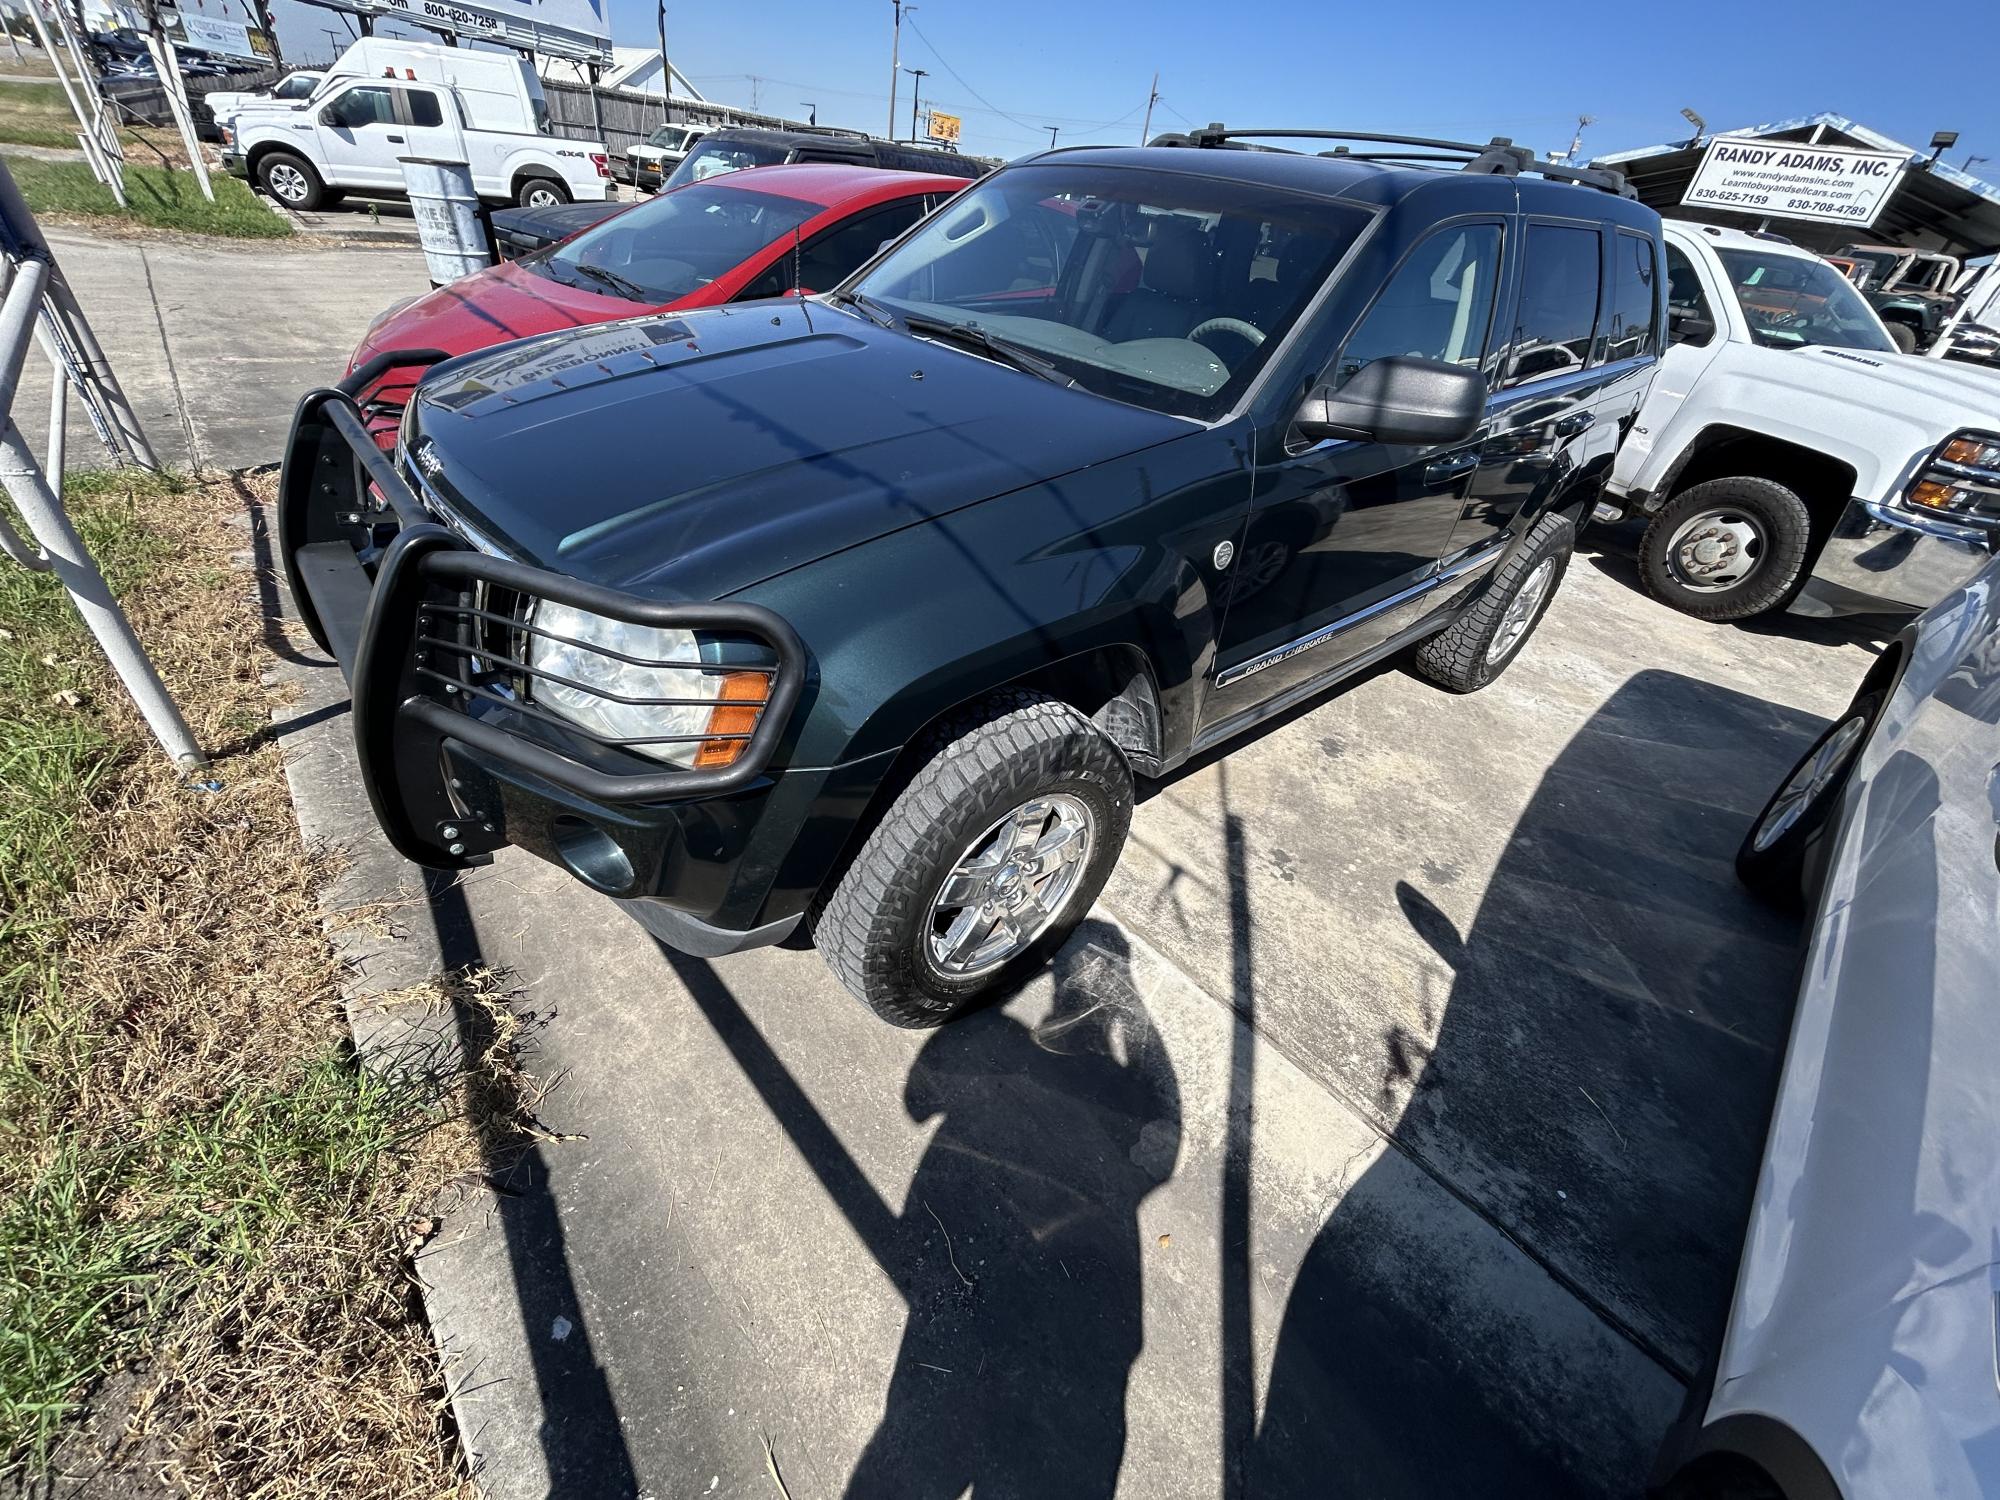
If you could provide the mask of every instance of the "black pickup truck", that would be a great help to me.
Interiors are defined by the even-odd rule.
[[[1081,919],[1120,854],[1139,776],[1156,777],[1391,654],[1451,692],[1485,686],[1520,652],[1563,577],[1579,524],[1651,382],[1665,322],[1659,220],[1613,174],[1554,166],[1517,147],[1350,135],[1329,155],[1244,146],[1244,136],[1319,139],[1325,132],[1236,132],[1217,127],[1140,148],[1055,150],[1007,167],[954,198],[830,294],[645,318],[519,342],[458,359],[401,350],[302,400],[290,439],[280,499],[283,554],[304,620],[347,671],[365,787],[388,838],[413,861],[455,869],[513,842],[623,902],[663,942],[703,956],[808,935],[843,982],[891,1022],[931,1026],[1020,979]],[[406,409],[396,456],[378,451],[350,394],[396,363],[433,364]]]

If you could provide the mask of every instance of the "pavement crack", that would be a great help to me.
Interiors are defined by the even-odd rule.
[[[151,264],[144,246],[139,245],[138,254],[145,279],[148,300],[153,310],[175,403],[176,414],[185,440],[192,470],[198,474],[208,468],[191,416],[191,410],[180,376],[154,281]]]

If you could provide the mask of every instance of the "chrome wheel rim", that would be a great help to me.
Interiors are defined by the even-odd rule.
[[[1059,918],[1079,888],[1095,841],[1095,822],[1089,807],[1076,797],[1059,793],[1036,798],[1000,817],[967,846],[946,877],[930,907],[924,950],[932,966],[945,977],[962,980],[992,972],[1029,947]]]
[[[1858,715],[1845,721],[1799,764],[1766,811],[1753,835],[1752,849],[1762,854],[1799,823],[1845,768],[1865,735],[1866,720]]]
[[[299,203],[306,196],[307,186],[303,173],[294,167],[281,164],[272,167],[268,175],[268,181],[273,193],[288,203]]]
[[[545,188],[533,188],[528,192],[524,206],[537,208],[551,206],[561,201],[553,191]]]
[[[1555,569],[1555,558],[1546,558],[1533,569],[1508,605],[1486,653],[1487,664],[1498,663],[1516,649],[1531,627],[1551,587]]]
[[[1764,529],[1753,517],[1736,508],[1721,508],[1700,512],[1682,524],[1669,539],[1665,562],[1676,583],[1692,591],[1708,593],[1725,591],[1739,585],[1757,569],[1766,552]]]

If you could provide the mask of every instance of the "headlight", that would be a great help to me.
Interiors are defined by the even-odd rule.
[[[1944,442],[1906,491],[1903,499],[1911,507],[1993,527],[2000,526],[2000,436],[1978,432],[1961,433]]]
[[[690,665],[702,661],[700,642],[687,630],[634,625],[543,599],[529,616],[533,701],[597,737],[683,769],[712,769],[730,766],[741,754],[746,740],[711,736],[748,736],[757,723],[771,681],[765,672]]]

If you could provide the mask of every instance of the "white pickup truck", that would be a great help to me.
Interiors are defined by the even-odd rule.
[[[1813,615],[1926,609],[1979,570],[2000,542],[2000,372],[1900,353],[1876,314],[1834,267],[1810,252],[1764,235],[1670,220],[1665,224],[1670,347],[1606,485],[1597,518],[1649,517],[1638,559],[1647,591],[1689,615],[1733,621],[1784,607]]]
[[[365,37],[352,45],[303,102],[268,101],[243,105],[223,120],[223,165],[293,209],[319,208],[350,190],[374,194],[400,194],[404,187],[400,157],[450,158],[470,163],[477,193],[487,201],[533,207],[606,198],[611,173],[603,143],[563,139],[546,134],[547,108],[539,80],[525,59],[514,53]]]

